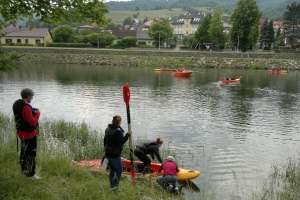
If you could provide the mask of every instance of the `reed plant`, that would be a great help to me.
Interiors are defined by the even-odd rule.
[[[38,139],[37,160],[37,174],[43,178],[40,180],[34,180],[21,176],[19,161],[19,156],[17,150],[17,138],[13,119],[0,113],[0,199],[41,199],[45,200],[60,199],[66,199],[79,200],[86,199],[130,199],[137,200],[149,198],[154,199],[182,199],[182,197],[168,193],[159,186],[154,179],[144,177],[136,180],[136,184],[134,187],[130,179],[125,176],[121,179],[119,188],[122,192],[116,192],[110,189],[108,175],[104,172],[91,172],[90,170],[73,165],[71,161],[75,159],[91,159],[100,158],[104,155],[103,138],[103,133],[91,129],[88,124],[84,123],[78,124],[66,122],[63,120],[54,120],[46,119],[40,122]],[[123,153],[129,155],[129,148],[126,144]],[[140,140],[135,143],[142,142]]]

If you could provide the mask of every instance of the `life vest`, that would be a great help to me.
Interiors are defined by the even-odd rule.
[[[15,121],[16,129],[20,131],[31,132],[37,129],[38,125],[38,123],[33,126],[32,126],[27,122],[23,119],[22,115],[22,111],[24,107],[24,106],[28,106],[32,109],[32,113],[34,117],[35,115],[35,111],[30,104],[26,103],[24,100],[20,99],[13,104],[13,110]]]

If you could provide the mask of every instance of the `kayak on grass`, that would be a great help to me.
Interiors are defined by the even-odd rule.
[[[72,161],[73,164],[80,167],[86,167],[94,171],[100,171],[101,167],[101,159],[93,159],[95,160],[90,160]],[[191,180],[196,178],[200,175],[200,171],[196,171],[180,168],[179,167],[179,171],[177,174],[178,178],[178,182],[183,181]],[[160,164],[155,163],[151,163],[150,166],[151,171],[152,169],[152,173],[145,175],[155,178],[163,175],[163,171],[162,171],[158,173],[158,170],[160,166]],[[126,159],[122,159],[123,170],[122,174],[125,175],[131,175],[130,168],[131,170],[131,161]],[[135,176],[137,177],[141,177],[142,175],[143,163],[139,161],[134,161],[134,166]]]

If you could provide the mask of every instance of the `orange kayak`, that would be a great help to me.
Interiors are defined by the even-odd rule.
[[[192,76],[190,75],[194,72],[190,71],[184,71],[180,72],[176,71],[177,72],[173,72],[173,75],[179,77],[187,77]]]
[[[86,167],[94,171],[100,171],[101,167],[101,159],[97,159],[93,160],[90,160],[72,161],[73,164],[79,167]],[[179,168],[179,172],[177,173],[178,179],[178,181],[184,181],[191,180],[196,178],[200,175],[200,171],[196,171]],[[152,173],[147,175],[155,178],[163,175],[163,171],[162,171],[158,173],[158,170],[160,166],[160,164],[154,163],[150,163],[150,169],[154,172]],[[122,162],[123,168],[123,170],[122,174],[125,175],[131,175],[130,168],[131,170],[131,161],[123,158]],[[142,176],[141,169],[143,165],[143,163],[139,161],[134,161],[135,175],[135,177],[139,177]]]
[[[223,82],[222,83],[228,84],[229,83],[234,83],[239,82],[242,77],[243,76],[239,76],[239,78],[231,79],[232,78],[226,79],[222,78],[218,79]]]
[[[266,70],[270,73],[279,74],[283,74],[287,73],[287,70]]]

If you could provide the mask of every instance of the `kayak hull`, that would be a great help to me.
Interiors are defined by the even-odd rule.
[[[79,167],[85,167],[90,169],[94,171],[100,171],[101,167],[101,159],[97,159],[93,160],[72,161],[73,164]],[[179,171],[177,174],[179,183],[180,182],[190,180],[197,178],[200,174],[200,171],[196,171],[180,168],[179,167]],[[158,170],[160,166],[161,165],[156,163],[152,163],[151,162],[150,167],[153,172],[153,173],[147,175],[154,178],[158,177],[163,175],[163,171],[162,171],[158,173]],[[122,163],[123,167],[123,171],[122,174],[125,175],[131,175],[130,169],[131,167],[131,161],[123,158]],[[136,166],[139,165],[143,165],[143,163],[139,161],[134,161],[135,169],[135,177],[139,177],[143,174],[137,170],[136,171]]]
[[[268,70],[267,69],[268,73],[281,74],[286,74],[287,72],[287,70]]]
[[[177,77],[190,77],[193,72],[191,71],[183,71],[181,72],[173,72],[173,75]]]
[[[220,78],[220,81],[222,81],[222,83],[227,84],[231,83],[235,83],[239,82],[242,77],[241,75],[240,77],[233,80],[227,80],[223,78]]]

